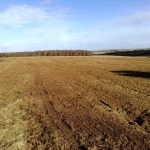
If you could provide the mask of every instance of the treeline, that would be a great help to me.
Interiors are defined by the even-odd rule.
[[[48,50],[46,51],[41,51],[25,52],[18,52],[4,53],[0,53],[0,57],[23,57],[38,56],[90,56],[94,54],[90,51],[80,50]]]
[[[132,51],[120,51],[110,52],[102,54],[103,55],[108,55],[121,56],[150,56],[150,50],[134,50]]]

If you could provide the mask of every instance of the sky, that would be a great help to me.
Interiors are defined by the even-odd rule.
[[[6,0],[0,2],[0,52],[21,51],[45,50],[58,49],[81,49],[92,50],[115,49],[138,48],[150,48],[150,0],[81,0]]]

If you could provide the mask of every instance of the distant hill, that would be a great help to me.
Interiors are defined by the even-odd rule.
[[[122,49],[118,50],[120,49],[105,50],[95,51],[79,50],[50,50],[40,51],[24,52],[12,52],[0,53],[0,57],[21,57],[38,56],[87,56],[100,55],[104,55],[121,56],[150,56],[150,48],[144,49]]]
[[[146,48],[148,49],[130,49],[116,50],[108,50],[96,51],[95,50],[94,55],[106,55],[121,56],[150,56],[150,48]]]

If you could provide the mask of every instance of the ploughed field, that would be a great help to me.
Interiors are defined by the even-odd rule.
[[[108,57],[103,56],[99,57],[39,57],[17,58],[0,58],[0,150],[47,150],[52,149],[77,150],[79,149],[84,150],[118,150],[122,149],[131,150],[146,150],[150,149],[150,59],[145,57],[141,58],[121,57]]]

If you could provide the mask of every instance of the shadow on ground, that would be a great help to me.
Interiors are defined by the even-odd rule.
[[[124,71],[110,71],[119,75],[126,76],[135,77],[146,78],[150,78],[150,72],[146,72],[136,71],[128,71],[122,70]]]

